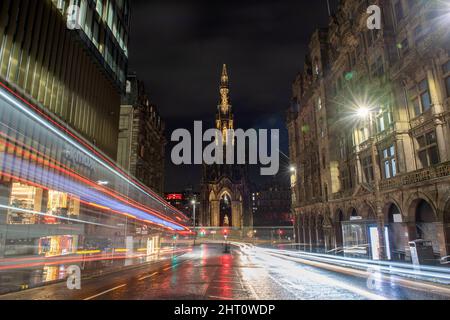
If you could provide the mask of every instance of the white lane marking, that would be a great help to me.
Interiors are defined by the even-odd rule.
[[[152,277],[158,274],[158,272],[155,272],[151,274],[140,278],[137,280],[141,281]]]
[[[91,300],[96,298],[107,293],[114,291],[123,287],[127,285],[125,284],[118,286],[113,288],[100,293],[84,299],[82,300]]]

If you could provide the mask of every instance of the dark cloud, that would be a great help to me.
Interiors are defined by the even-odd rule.
[[[282,131],[283,152],[287,150],[287,136],[284,124],[284,113],[289,103],[291,82],[297,71],[301,68],[309,39],[315,28],[326,25],[328,16],[326,0],[260,1],[169,1],[132,0],[132,26],[130,44],[130,70],[135,71],[145,83],[152,100],[158,107],[168,126],[168,136],[177,127],[192,127],[194,120],[213,121],[218,99],[218,83],[222,64],[227,63],[229,70],[232,102],[236,115],[238,127],[279,127]],[[198,183],[198,170],[192,170],[192,178],[179,184],[176,178],[186,168],[175,168],[168,163],[167,188],[172,189],[182,188],[184,183]]]

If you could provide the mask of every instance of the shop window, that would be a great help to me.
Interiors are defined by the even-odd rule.
[[[411,105],[413,110],[412,110],[415,116],[419,116],[430,109],[432,104],[429,88],[428,79],[423,79],[425,80],[420,81],[418,85],[414,87],[410,90],[410,97]]]
[[[422,166],[422,168],[426,168],[438,164],[440,161],[439,152],[438,148],[436,135],[435,131],[431,131],[421,136],[417,137],[417,141],[419,149],[418,150],[418,154],[419,160]]]
[[[385,179],[389,179],[396,176],[397,174],[396,161],[395,148],[396,147],[392,146],[391,147],[383,150],[382,154],[383,160],[382,158],[383,168],[383,175]]]
[[[372,158],[371,156],[367,156],[361,160],[361,163],[364,175],[365,181],[366,182],[368,183],[374,180],[374,175],[373,171]]]
[[[10,209],[8,213],[8,219],[7,217],[8,224],[34,224],[38,222],[38,215],[31,213],[34,212],[41,212],[42,199],[43,193],[42,189],[27,185],[18,183],[13,183],[12,186],[10,201],[10,206],[19,209],[19,210]]]
[[[54,216],[67,218],[70,217],[79,216],[79,200],[73,197],[69,197],[67,193],[49,190],[48,195],[47,214]],[[55,223],[59,223],[62,221],[58,219],[52,219],[52,217],[45,217],[44,222],[50,224]]]

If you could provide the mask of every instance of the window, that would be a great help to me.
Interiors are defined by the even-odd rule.
[[[369,139],[369,135],[368,128],[362,127],[364,128],[359,128],[358,133],[359,139],[358,143],[361,144],[365,142]]]
[[[414,30],[414,39],[416,44],[421,41],[424,35],[423,33],[423,29],[421,25],[417,26]]]
[[[382,154],[383,160],[382,158],[383,168],[383,175],[385,179],[389,179],[396,176],[397,174],[396,162],[395,153],[395,148],[396,147],[392,146],[391,147],[383,150]]]
[[[395,15],[397,22],[400,22],[404,17],[404,13],[402,4],[402,0],[400,0],[396,2],[394,6]]]
[[[419,149],[418,150],[418,154],[419,160],[422,166],[422,168],[426,168],[438,164],[440,161],[439,152],[438,148],[436,135],[435,131],[431,131],[421,136],[417,137],[417,141]]]
[[[431,98],[429,91],[428,80],[424,79],[415,87],[410,90],[410,98],[415,116],[418,116],[427,111],[431,108],[432,103]]]
[[[400,44],[399,47],[400,52],[402,56],[406,55],[409,51],[409,41],[407,37],[406,36]]]
[[[392,114],[389,109],[383,109],[381,113],[377,116],[377,129],[379,133],[383,132],[389,128],[393,121],[392,120]]]
[[[450,60],[445,64],[443,66],[443,72],[446,89],[447,95],[447,97],[450,97]]]
[[[340,156],[341,160],[345,159],[346,157],[346,152],[345,139],[343,138],[341,138],[339,144],[340,144],[339,148],[340,146]]]
[[[347,167],[345,167],[341,170],[340,174],[342,186],[343,190],[348,190],[352,188],[351,177],[349,173],[349,171]]]
[[[103,0],[97,0],[96,6],[96,10],[98,13],[101,18],[103,14]]]
[[[380,77],[384,75],[384,69],[383,60],[381,56],[377,58],[377,60],[371,67],[372,75],[375,77]]]
[[[361,161],[362,166],[365,180],[366,183],[370,182],[374,180],[374,175],[373,171],[372,158],[373,157],[370,156],[363,158]]]
[[[322,101],[320,97],[319,96],[317,103],[317,109],[320,111],[322,108]]]

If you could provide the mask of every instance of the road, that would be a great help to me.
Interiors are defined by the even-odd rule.
[[[204,244],[184,254],[151,265],[83,280],[81,290],[68,290],[64,283],[55,284],[11,294],[0,296],[0,299],[50,299],[103,300],[218,300],[266,300],[270,299],[281,300],[337,300],[428,299],[450,299],[450,290],[447,286],[435,285],[425,288],[411,286],[411,282],[392,281],[378,288],[369,289],[367,278],[357,272],[353,272],[349,269],[324,268],[316,264],[298,260],[270,250],[233,246],[230,254],[224,254],[222,244]]]

